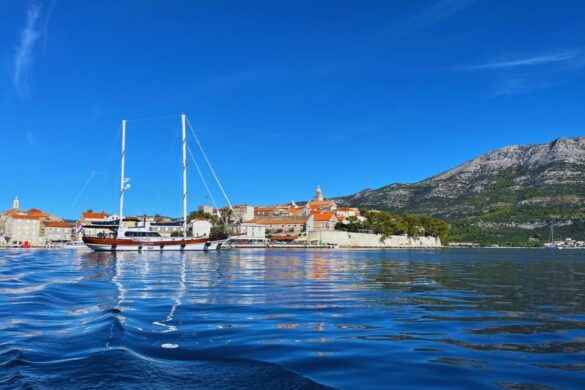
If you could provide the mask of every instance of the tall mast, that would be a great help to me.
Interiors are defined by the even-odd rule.
[[[126,130],[126,120],[122,120],[122,141],[121,164],[121,170],[120,193],[120,201],[119,232],[122,227],[123,221],[124,194],[125,186],[125,182],[126,182],[124,170],[125,164],[125,152]]]
[[[183,174],[183,237],[187,237],[187,173],[186,150],[186,115],[181,113],[182,135],[182,152]]]

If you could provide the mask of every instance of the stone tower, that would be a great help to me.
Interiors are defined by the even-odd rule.
[[[320,202],[324,200],[324,199],[320,186],[318,185],[316,189],[316,191],[314,197],[314,201],[318,201]]]
[[[19,205],[19,200],[17,196],[16,196],[14,200],[13,199],[13,204],[12,208],[14,209],[18,209],[20,208]]]

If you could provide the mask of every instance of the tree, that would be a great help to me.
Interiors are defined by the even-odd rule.
[[[205,213],[199,209],[188,214],[187,221],[191,221],[198,218],[202,218],[207,220],[211,222],[212,224],[213,225],[218,224],[217,223],[219,219],[216,215],[212,215],[208,213]]]

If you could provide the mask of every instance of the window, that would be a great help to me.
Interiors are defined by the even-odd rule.
[[[154,232],[147,232],[139,231],[141,232],[127,231],[129,232],[125,232],[125,236],[128,237],[160,237],[160,235],[158,233]]]

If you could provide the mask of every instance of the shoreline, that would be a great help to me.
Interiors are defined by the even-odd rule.
[[[585,247],[564,247],[561,249],[556,248],[552,249],[544,247],[517,247],[509,246],[487,247],[482,246],[474,247],[462,247],[434,246],[424,247],[420,246],[404,247],[357,247],[341,246],[336,248],[326,247],[305,247],[293,246],[289,247],[283,246],[273,247],[267,246],[265,247],[230,247],[222,248],[223,251],[238,250],[319,250],[329,250],[333,251],[344,250],[377,251],[392,250],[473,250],[477,249],[482,250],[519,249],[542,250],[548,250],[554,252],[569,250],[585,250]],[[12,251],[41,250],[69,250],[92,250],[87,247],[38,247],[22,248],[0,247],[0,250]],[[158,251],[152,251],[134,252],[130,251],[126,253],[161,253]],[[186,252],[177,251],[177,253],[196,252],[198,251],[184,251]]]

